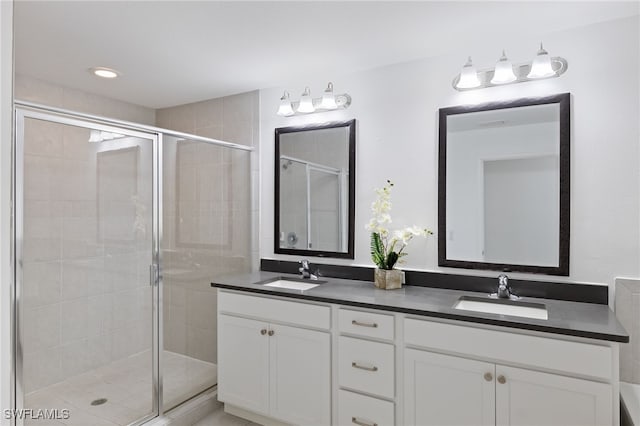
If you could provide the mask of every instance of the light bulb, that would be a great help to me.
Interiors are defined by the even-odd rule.
[[[481,83],[476,70],[472,63],[471,57],[469,57],[467,62],[463,67],[458,81],[456,87],[460,89],[474,88],[480,86]]]
[[[90,72],[96,76],[103,78],[110,79],[116,78],[121,74],[118,71],[110,68],[100,67],[94,67],[89,69]]]
[[[513,67],[511,63],[508,59],[503,49],[502,56],[495,65],[494,74],[493,78],[491,80],[491,84],[503,84],[510,83],[516,80],[517,78],[513,71]]]
[[[538,51],[536,56],[532,62],[531,70],[527,76],[527,78],[532,79],[544,78],[549,77],[556,75],[556,73],[553,69],[551,62],[551,59],[547,51],[543,47],[542,43],[540,43],[540,48]]]
[[[333,84],[329,81],[328,85],[323,94],[321,102],[319,107],[323,109],[333,110],[338,108],[333,90]]]
[[[311,99],[310,91],[309,87],[306,87],[302,95],[298,106],[297,111],[303,113],[311,113],[315,111],[315,106],[314,108],[312,97]]]
[[[286,90],[283,95],[280,99],[280,104],[279,108],[277,112],[277,115],[284,116],[289,116],[294,114],[290,99],[289,94]]]

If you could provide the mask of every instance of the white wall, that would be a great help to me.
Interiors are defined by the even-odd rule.
[[[320,263],[372,265],[369,255],[369,237],[364,227],[370,217],[370,205],[374,198],[373,188],[382,186],[386,178],[395,182],[392,198],[394,226],[400,227],[415,224],[437,229],[437,112],[440,107],[572,92],[571,199],[571,230],[570,277],[563,278],[514,273],[513,276],[559,281],[574,281],[612,284],[616,276],[636,277],[639,273],[640,243],[639,218],[640,198],[639,178],[640,162],[639,147],[638,16],[550,34],[542,40],[551,54],[566,57],[569,69],[561,78],[460,93],[452,89],[451,82],[470,53],[480,68],[492,66],[503,46],[488,46],[485,51],[455,52],[447,56],[395,65],[341,77],[325,76],[307,82],[316,96],[320,95],[327,80],[332,78],[338,93],[346,91],[353,97],[353,104],[349,109],[305,116],[286,118],[275,115],[283,90],[301,94],[305,82],[261,91],[261,257],[296,260],[296,256],[274,255],[273,250],[273,128],[325,121],[357,119],[356,221],[354,260],[311,259]],[[481,272],[437,267],[437,239],[435,235],[427,240],[414,240],[409,248],[405,268],[496,276],[494,271]],[[504,46],[514,62],[528,61],[535,54],[536,40],[519,43],[516,39],[507,39]]]
[[[11,242],[10,234],[11,166],[12,110],[13,36],[13,0],[0,1],[0,408],[7,408],[11,407],[11,290],[10,246]],[[0,424],[8,425],[9,421],[2,416]]]

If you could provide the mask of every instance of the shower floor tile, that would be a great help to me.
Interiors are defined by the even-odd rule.
[[[151,413],[152,407],[151,351],[145,351],[138,354],[122,359],[39,390],[30,393],[25,396],[25,407],[35,409],[70,409],[70,418],[52,421],[36,420],[25,422],[25,426],[35,425],[40,426],[121,426],[126,425]],[[163,381],[165,411],[217,383],[217,365],[169,351],[163,351],[164,374]],[[91,402],[103,398],[107,401],[99,405],[91,405]]]

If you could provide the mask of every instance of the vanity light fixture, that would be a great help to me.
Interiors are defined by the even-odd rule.
[[[504,50],[503,49],[501,58],[498,61],[495,66],[493,79],[491,79],[491,83],[497,85],[510,83],[516,80],[517,78],[513,70],[513,65],[508,59]]]
[[[555,73],[551,63],[551,59],[547,51],[543,47],[542,43],[540,43],[540,48],[537,53],[537,54],[532,63],[531,69],[526,78],[533,79],[544,78],[553,76]]]
[[[289,94],[286,90],[283,95],[280,99],[280,105],[277,114],[283,116],[289,116],[294,114],[294,110],[293,110]]]
[[[296,111],[302,113],[310,113],[315,112],[315,107],[313,104],[313,100],[311,96],[309,87],[305,87],[305,89],[302,95]]]
[[[103,78],[108,79],[112,79],[116,78],[121,75],[121,73],[115,70],[110,68],[100,67],[94,67],[89,69],[90,72],[94,75]]]
[[[351,105],[351,97],[347,93],[334,95],[333,83],[329,82],[321,97],[317,98],[312,98],[309,87],[306,87],[299,101],[293,103],[290,99],[289,94],[286,90],[280,100],[280,105],[276,115],[285,116],[301,115],[347,108]]]
[[[480,79],[478,78],[478,74],[476,69],[472,62],[471,57],[469,57],[460,74],[460,77],[455,87],[461,89],[468,89],[477,87],[481,85]]]
[[[324,109],[331,110],[337,109],[337,106],[335,96],[333,92],[333,84],[329,81],[328,85],[323,94],[320,105],[319,107]]]
[[[541,42],[540,47],[532,61],[518,64],[512,64],[507,57],[504,49],[502,55],[493,69],[482,69],[476,71],[471,62],[471,58],[469,58],[459,74],[454,79],[452,83],[455,90],[462,91],[471,90],[503,85],[557,77],[563,74],[567,70],[568,64],[567,60],[561,57],[550,57],[549,53],[544,49]]]

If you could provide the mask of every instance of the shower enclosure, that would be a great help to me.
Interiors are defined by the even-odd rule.
[[[217,384],[216,339],[216,293],[210,286],[211,278],[218,274],[250,270],[250,148],[143,126],[21,104],[16,109],[14,178],[15,342],[15,399],[17,408],[69,410],[53,420],[24,420],[24,424],[61,424],[121,425],[144,423]]]

